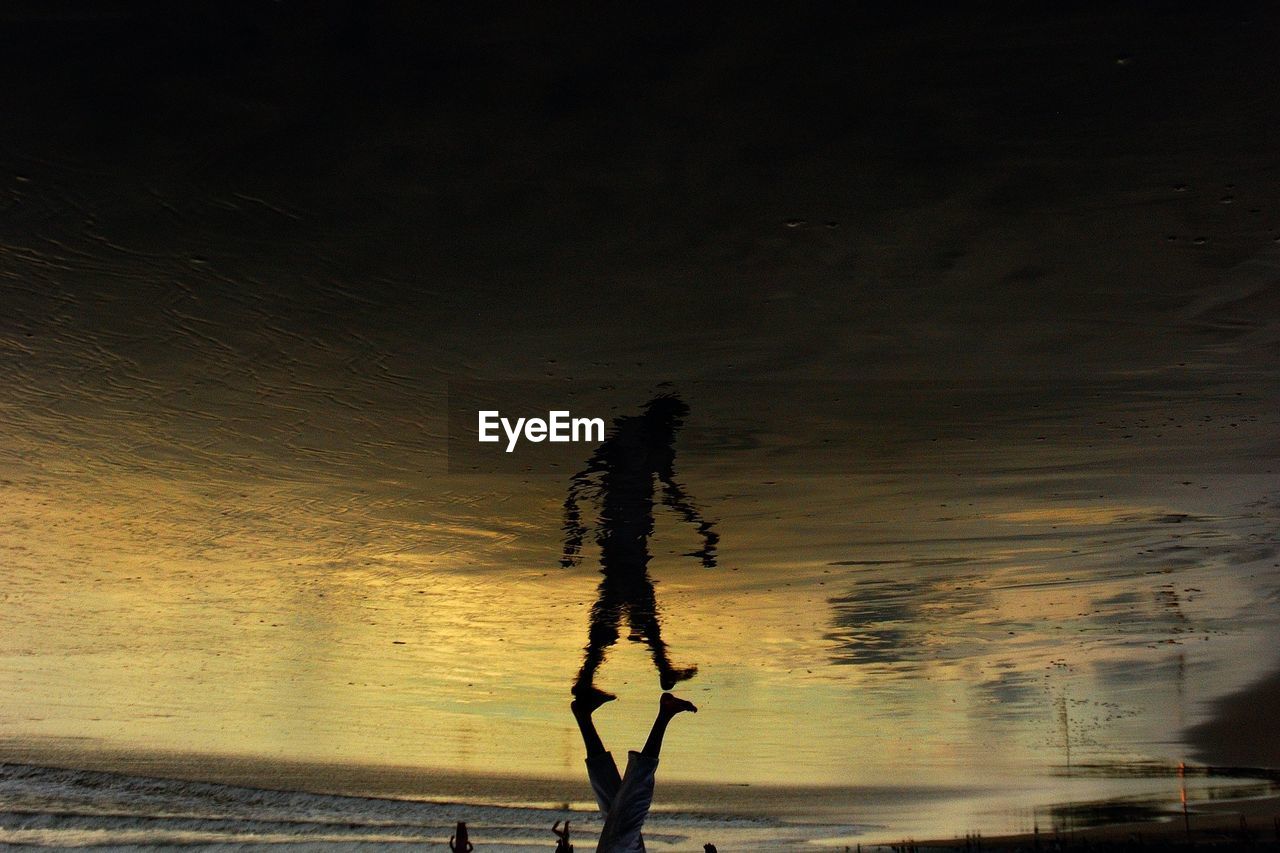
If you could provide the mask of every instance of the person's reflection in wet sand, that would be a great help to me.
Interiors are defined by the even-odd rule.
[[[662,503],[696,526],[702,538],[702,549],[692,553],[707,567],[715,567],[718,536],[674,478],[675,436],[690,408],[675,395],[660,395],[648,402],[642,415],[616,417],[611,433],[590,458],[585,469],[573,476],[564,508],[564,547],[561,564],[567,568],[579,562],[586,532],[578,502],[587,495],[596,497],[601,505],[595,538],[601,549],[601,582],[593,609],[584,661],[573,688],[574,695],[605,694],[594,686],[594,676],[609,647],[618,640],[621,618],[626,615],[633,640],[643,639],[650,648],[663,691],[696,674],[696,666],[674,667],[661,636],[653,583],[648,573],[648,538],[654,531],[654,477],[662,484]]]

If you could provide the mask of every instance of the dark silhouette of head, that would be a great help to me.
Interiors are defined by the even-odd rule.
[[[689,414],[689,406],[674,394],[662,394],[655,397],[645,405],[643,418],[652,426],[661,429],[674,431],[683,425],[684,418]]]

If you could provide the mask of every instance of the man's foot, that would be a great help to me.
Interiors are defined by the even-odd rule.
[[[693,703],[675,696],[668,692],[664,692],[660,698],[660,710],[664,713],[671,715],[686,711],[695,713],[699,710]]]
[[[660,686],[664,691],[668,691],[674,687],[676,683],[688,680],[698,673],[698,667],[696,665],[683,668],[673,668],[665,671],[660,674]]]
[[[571,709],[574,714],[585,714],[589,716],[602,705],[616,699],[616,695],[601,690],[592,685],[581,686],[575,686],[573,692],[575,697],[571,704]]]

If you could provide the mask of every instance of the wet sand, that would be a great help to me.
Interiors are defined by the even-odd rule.
[[[467,819],[488,833],[513,814],[529,818],[568,815],[589,834],[594,814],[583,780],[473,774],[400,766],[383,766],[192,753],[176,754],[116,749],[84,744],[46,742],[38,745],[0,740],[0,763],[34,761],[44,767],[128,775],[152,792],[157,780],[216,784],[292,796],[282,808],[291,814],[309,794],[377,798],[369,808],[408,808],[385,803],[423,803],[449,807],[448,820]],[[866,849],[888,849],[895,843],[884,831],[902,807],[917,815],[916,825],[945,825],[940,818],[962,792],[943,787],[927,788],[894,785],[816,788],[695,784],[670,781],[662,784],[661,806],[654,816],[658,835],[682,850],[690,824],[704,835],[709,833],[728,845],[746,840],[744,826],[755,832],[776,832],[781,850],[802,839],[821,845],[860,843]],[[1053,830],[1054,817],[1039,818],[1040,832],[981,837],[981,848],[973,836],[967,848],[963,834],[923,841],[902,839],[904,845],[932,849],[1047,849],[1079,847],[1128,848],[1176,845],[1280,844],[1280,795],[1246,799],[1194,802],[1186,820],[1165,801],[1120,800],[1072,805],[1073,819],[1081,823],[1112,822],[1073,830]],[[1134,813],[1149,813],[1150,820],[1131,820]],[[1222,769],[1224,778],[1245,775]],[[1280,782],[1280,772],[1268,777]]]
[[[595,806],[585,774],[567,779],[516,771],[509,774],[465,772],[412,766],[189,752],[185,753],[73,743],[66,739],[49,739],[38,742],[0,739],[0,765],[5,763],[122,774],[146,778],[219,784],[275,791],[457,803],[502,804],[519,808],[541,807],[595,811]],[[896,784],[835,786],[761,785],[688,782],[663,778],[657,811],[677,810],[721,815],[776,819],[834,816],[849,811],[849,803],[857,802],[862,813],[908,801],[924,812],[934,803],[961,795],[963,791],[947,786],[919,786]]]
[[[966,815],[994,816],[984,833],[1026,828],[1023,809],[1068,799],[1073,781],[1040,772],[1070,759],[1175,761],[1204,703],[1263,676],[1276,634],[1275,501],[1277,249],[1276,91],[1275,17],[1223,9],[1062,11],[1062,15],[856,15],[834,27],[800,14],[678,28],[658,15],[633,39],[624,28],[438,23],[391,2],[354,29],[341,3],[309,17],[119,13],[116,20],[13,23],[1,62],[27,84],[7,92],[5,263],[3,466],[7,623],[0,642],[6,735],[29,740],[58,735],[258,756],[241,760],[72,756],[69,763],[288,788],[554,802],[588,797],[564,693],[579,663],[595,570],[555,571],[565,468],[449,476],[442,403],[446,381],[538,379],[624,412],[646,398],[614,393],[617,382],[700,381],[680,472],[717,517],[728,573],[701,572],[674,537],[653,554],[673,652],[698,666],[707,712],[673,744],[660,805],[774,810],[813,805],[799,787],[771,798],[763,783],[833,782],[837,805],[898,796],[887,832],[926,837],[966,831]],[[1234,718],[1228,701],[1198,744],[1197,760],[1268,764],[1266,717]],[[654,687],[644,654],[619,647],[610,683]],[[955,791],[1000,783],[1004,790],[940,802],[917,792],[939,777]],[[634,742],[646,720],[621,709],[615,745]],[[527,767],[552,781],[483,775]],[[1223,752],[1235,735],[1250,745],[1247,760]],[[679,787],[678,775],[740,784]],[[778,50],[782,33],[802,38],[803,52]]]

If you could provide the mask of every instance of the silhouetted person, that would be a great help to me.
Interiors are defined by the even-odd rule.
[[[704,843],[704,853],[718,853],[717,849],[715,845],[710,843]]]
[[[606,750],[592,720],[592,714],[599,706],[615,698],[598,690],[577,697],[570,706],[581,732],[586,750],[587,771],[598,805],[605,819],[596,851],[600,853],[645,853],[641,831],[652,802],[656,769],[667,725],[676,714],[686,711],[697,712],[697,708],[691,703],[667,693],[662,694],[657,715],[645,745],[640,752],[630,751],[625,775],[620,775],[611,753]]]
[[[459,821],[456,827],[455,835],[449,837],[449,849],[455,853],[471,853],[474,849],[474,847],[468,838],[468,832],[465,822]]]
[[[559,820],[553,826],[553,832],[558,839],[555,853],[573,853],[574,849],[570,839],[570,821],[566,820],[563,831],[559,827]]]
[[[573,476],[564,508],[564,548],[561,563],[565,568],[578,563],[586,531],[578,502],[585,492],[598,499],[600,510],[595,532],[601,551],[601,581],[591,615],[588,647],[572,692],[579,697],[596,691],[593,678],[609,647],[618,640],[621,618],[626,615],[633,640],[645,639],[650,648],[664,691],[695,674],[697,667],[676,668],[671,662],[661,635],[653,584],[648,572],[648,538],[654,531],[654,478],[662,485],[662,503],[696,526],[704,544],[693,554],[707,567],[715,567],[717,535],[674,478],[675,437],[690,409],[675,395],[659,395],[648,403],[642,415],[616,417],[611,433],[590,458],[585,469]]]

